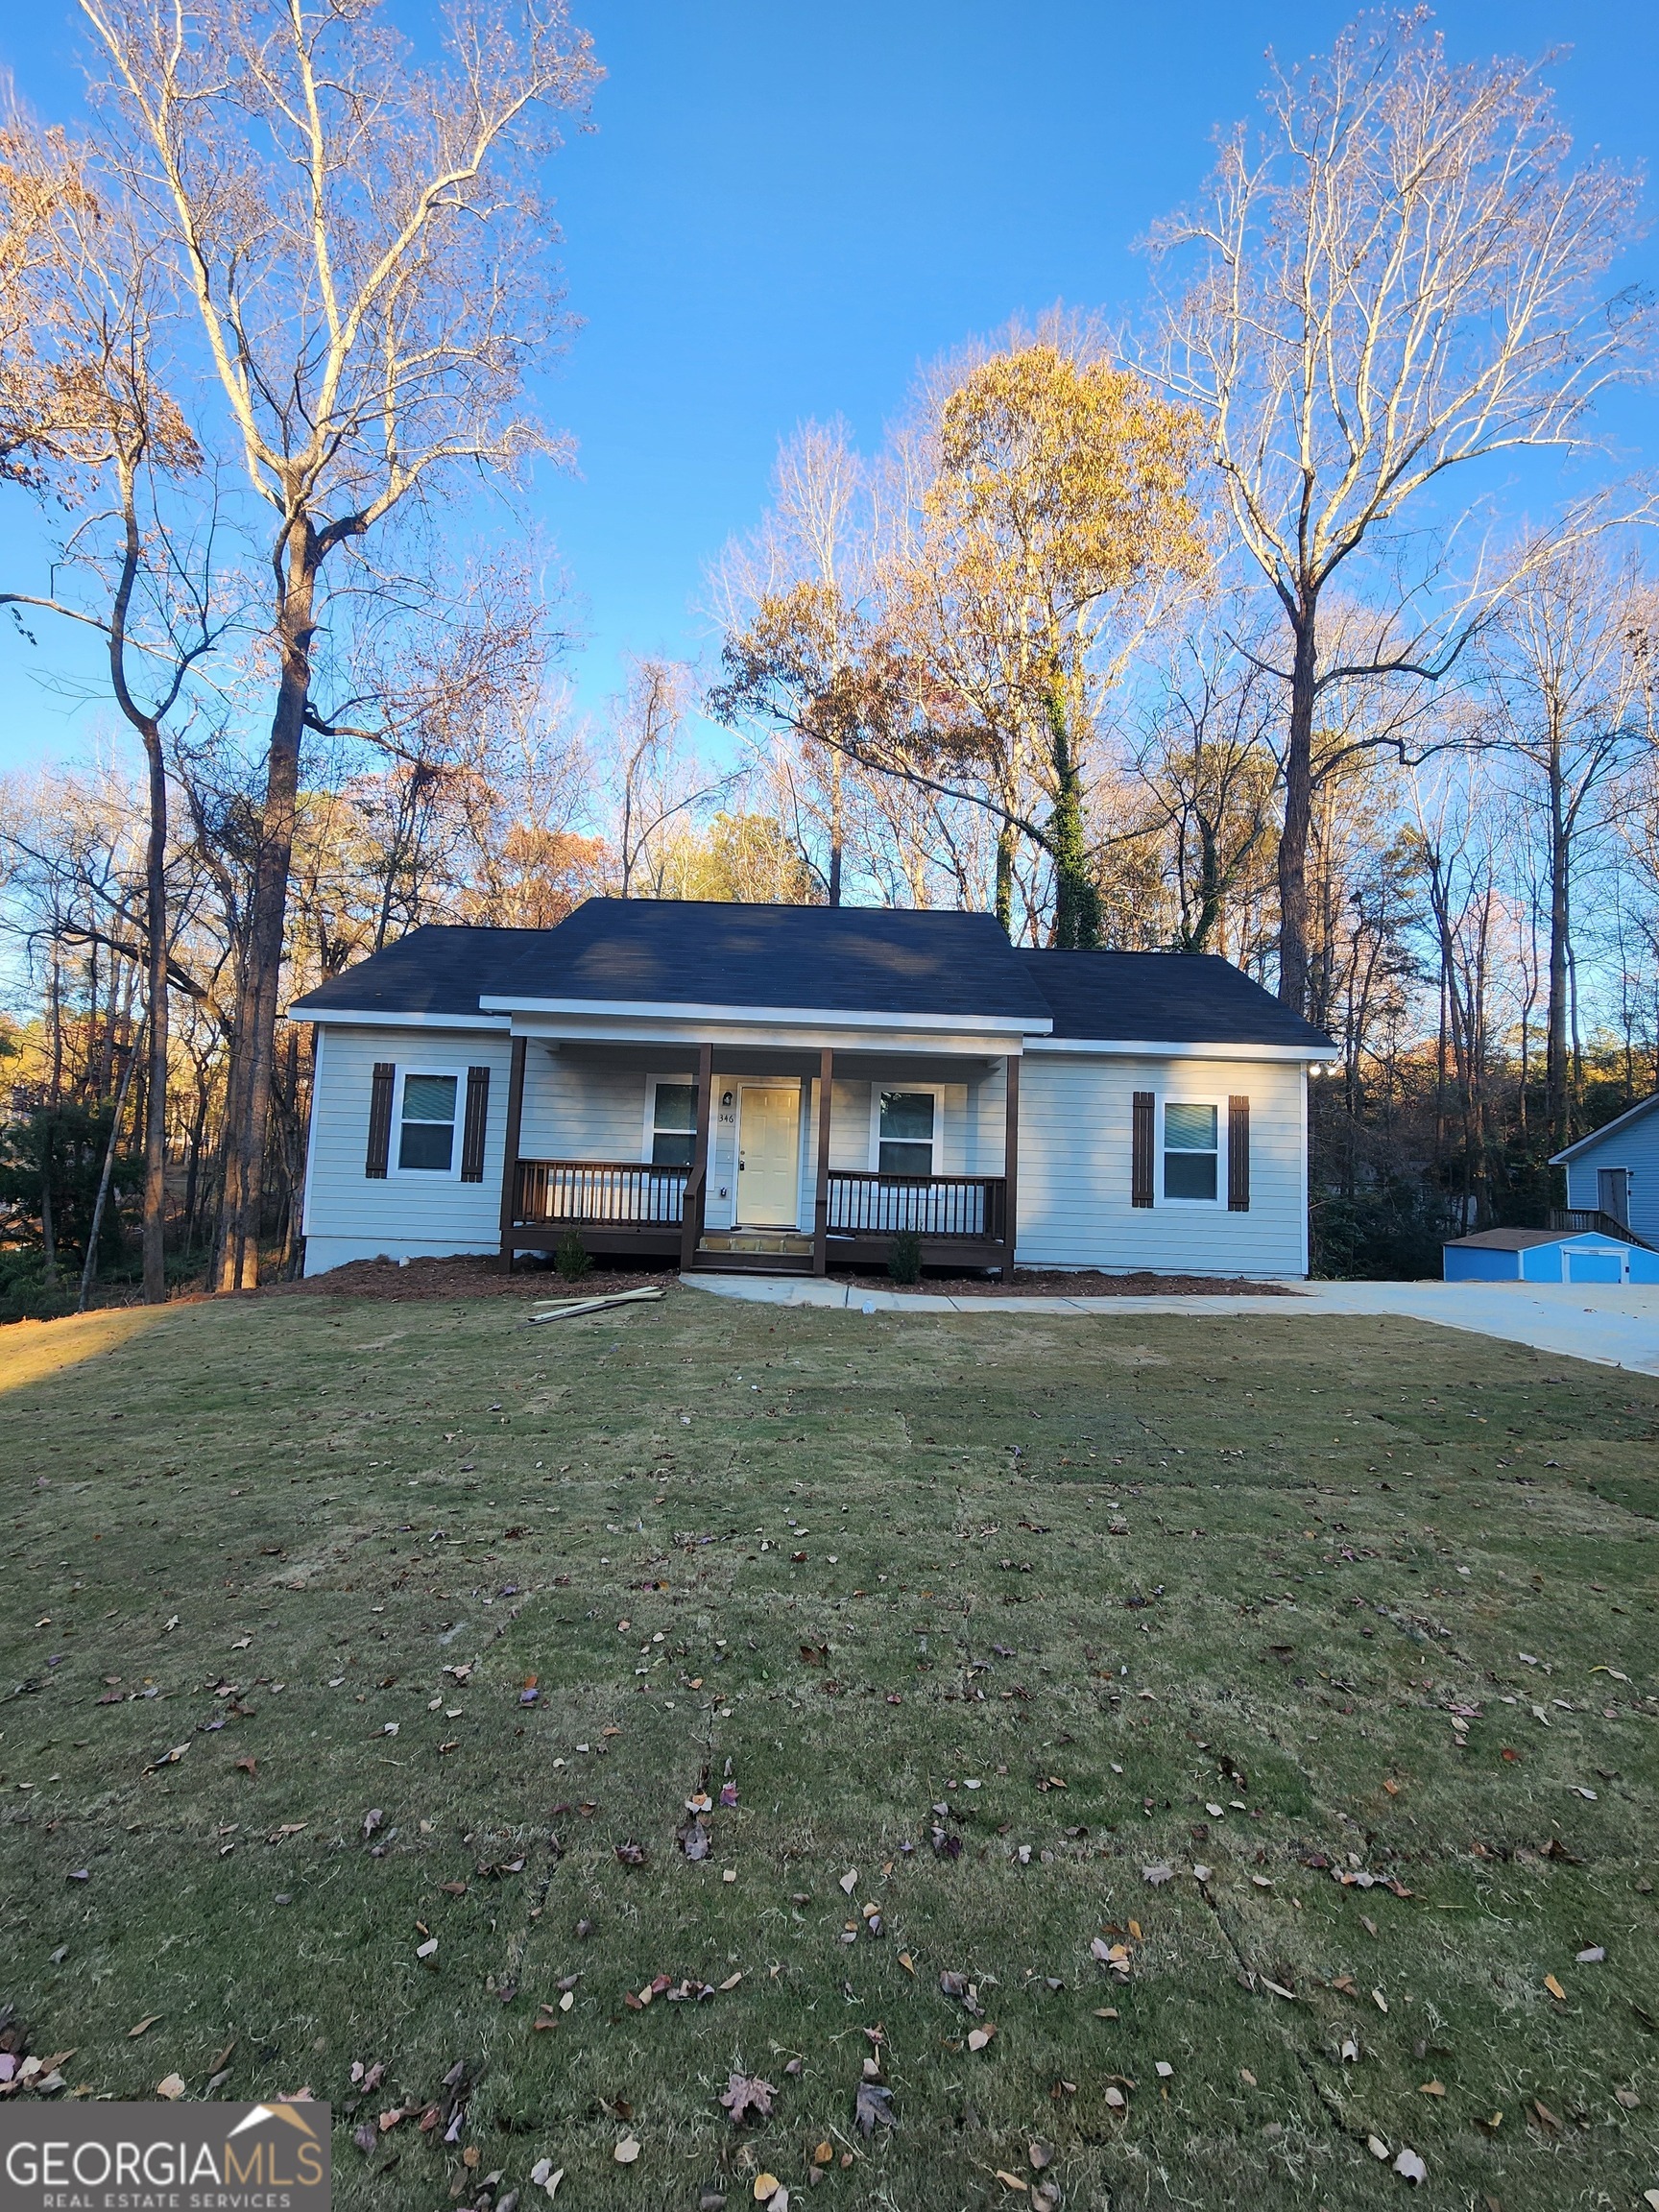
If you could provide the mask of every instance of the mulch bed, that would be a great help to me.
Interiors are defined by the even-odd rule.
[[[849,1279],[858,1288],[942,1293],[955,1297],[1213,1295],[1296,1296],[1295,1288],[1282,1284],[1247,1280],[1140,1272],[1124,1275],[1090,1270],[1021,1269],[1011,1285],[980,1275],[963,1276],[927,1273],[918,1285],[897,1286],[884,1274],[857,1274]]]
[[[553,1268],[527,1265],[522,1260],[511,1274],[502,1274],[494,1255],[411,1259],[405,1265],[382,1258],[348,1263],[316,1277],[266,1286],[252,1295],[336,1295],[398,1302],[466,1299],[496,1295],[544,1304],[561,1296],[596,1296],[651,1285],[665,1285],[675,1279],[673,1267],[611,1269],[596,1266],[575,1284],[566,1284]]]
[[[501,1296],[541,1302],[562,1296],[607,1295],[647,1285],[667,1285],[678,1271],[668,1262],[655,1268],[594,1268],[575,1285],[566,1285],[552,1268],[530,1266],[521,1260],[511,1275],[501,1273],[493,1255],[415,1259],[404,1264],[378,1259],[349,1263],[312,1279],[268,1285],[252,1295],[335,1295],[399,1302]],[[972,1297],[1204,1295],[1296,1295],[1293,1289],[1281,1284],[1184,1275],[1022,1269],[1011,1286],[980,1275],[927,1274],[914,1286],[896,1286],[884,1273],[833,1274],[830,1279],[854,1288]]]

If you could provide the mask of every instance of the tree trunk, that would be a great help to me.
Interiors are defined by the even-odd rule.
[[[1014,878],[1015,829],[1004,821],[998,829],[996,853],[995,907],[997,918],[1005,932],[1011,936]]]
[[[165,875],[168,796],[160,733],[153,724],[145,733],[149,787],[149,832],[146,861],[147,919],[147,1006],[149,1078],[146,1090],[143,1123],[142,1260],[144,1302],[150,1304],[165,1303],[165,1139],[168,1074],[168,1002],[167,994],[168,926]]]
[[[1551,1153],[1562,1150],[1570,1140],[1570,1070],[1569,1047],[1570,841],[1565,813],[1565,793],[1559,746],[1552,734],[1548,762],[1550,809],[1550,894],[1549,984],[1546,1012],[1546,1118]]]
[[[838,908],[842,902],[844,823],[843,767],[839,755],[830,749],[828,755],[831,795],[830,865],[827,901],[831,908]]]
[[[258,1247],[273,1081],[276,1022],[283,952],[286,902],[296,821],[301,749],[308,699],[318,549],[314,532],[301,519],[289,531],[276,628],[281,657],[243,972],[239,985],[229,1078],[220,1233],[211,1282],[219,1292],[257,1286]]]
[[[1289,720],[1284,767],[1285,804],[1278,856],[1280,918],[1279,998],[1299,1014],[1307,1011],[1309,985],[1309,910],[1307,885],[1307,860],[1311,826],[1313,720],[1316,701],[1316,600],[1305,597],[1292,618],[1294,642]]]
[[[1082,815],[1082,778],[1070,741],[1064,697],[1056,685],[1046,693],[1045,704],[1055,786],[1049,831],[1055,878],[1055,918],[1052,943],[1057,950],[1096,950],[1100,935],[1100,900],[1088,864]]]
[[[56,1288],[59,1281],[56,1242],[51,1189],[51,1179],[56,1148],[54,1128],[49,1125],[45,1133],[41,1157],[41,1213],[43,1250],[43,1286],[48,1289]]]

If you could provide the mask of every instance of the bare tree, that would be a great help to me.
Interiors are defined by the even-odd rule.
[[[1659,671],[1659,595],[1627,551],[1620,557],[1592,542],[1542,554],[1504,612],[1492,653],[1503,738],[1527,772],[1540,821],[1547,875],[1546,1112],[1551,1148],[1557,1151],[1571,1140],[1575,1106],[1571,1031],[1575,954],[1575,887],[1585,846],[1609,827],[1606,805],[1621,769],[1651,745]]]
[[[581,110],[596,74],[587,38],[572,30],[564,0],[464,1],[449,14],[443,62],[422,65],[369,0],[218,0],[190,12],[178,0],[81,0],[108,64],[111,154],[174,251],[252,491],[273,516],[271,649],[276,671],[245,965],[238,994],[217,1286],[254,1282],[285,911],[303,733],[328,720],[313,698],[325,571],[399,512],[554,447],[524,406],[525,368],[558,329],[544,252],[556,230],[531,187],[558,108]]]
[[[201,533],[180,522],[167,496],[177,480],[198,474],[203,458],[177,403],[163,384],[166,290],[157,253],[130,198],[59,133],[38,133],[14,115],[0,133],[0,189],[12,229],[29,216],[50,228],[51,245],[27,257],[15,272],[16,294],[36,307],[28,356],[30,375],[57,397],[54,427],[36,440],[36,469],[51,479],[84,483],[108,500],[79,519],[59,552],[56,588],[45,593],[0,592],[0,604],[43,609],[94,628],[104,640],[111,694],[145,751],[148,822],[142,926],[148,989],[148,1078],[144,1092],[143,1282],[146,1301],[164,1302],[169,976],[167,726],[220,633],[212,609],[211,516]]]
[[[1403,531],[1444,521],[1448,473],[1525,446],[1573,446],[1599,392],[1637,364],[1653,324],[1645,296],[1610,290],[1605,273],[1635,230],[1638,180],[1605,161],[1575,166],[1538,64],[1509,59],[1456,68],[1421,11],[1362,18],[1340,36],[1329,57],[1270,74],[1262,129],[1230,133],[1202,202],[1158,226],[1150,244],[1174,274],[1196,259],[1190,281],[1164,301],[1154,356],[1168,389],[1203,409],[1236,533],[1283,612],[1288,711],[1280,861],[1280,995],[1299,1010],[1308,1002],[1310,913],[1307,873],[1317,718],[1326,687],[1362,672],[1434,681],[1455,661],[1482,602],[1466,594],[1450,617],[1431,563],[1413,567]],[[1358,663],[1326,653],[1321,605],[1341,572],[1386,549],[1397,564],[1380,579],[1390,608],[1377,646]]]
[[[632,663],[625,688],[610,702],[610,784],[613,817],[611,834],[616,888],[621,898],[662,896],[674,837],[718,803],[733,781],[733,776],[712,771],[684,746],[684,719],[693,689],[690,672],[681,664],[643,658]]]

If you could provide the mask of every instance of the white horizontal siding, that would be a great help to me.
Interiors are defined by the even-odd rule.
[[[646,1156],[645,1135],[648,1085],[658,1080],[694,1081],[695,1070],[666,1066],[652,1073],[567,1058],[532,1041],[527,1046],[519,1152],[525,1158],[638,1163]]]
[[[382,1026],[362,1029],[320,1024],[304,1217],[307,1276],[351,1260],[384,1255],[394,1259],[494,1251],[498,1244],[500,1197],[511,1048],[507,1038],[427,1027],[407,1031]],[[373,1071],[376,1063],[458,1077],[454,1171],[447,1175],[397,1172],[397,1128],[393,1128],[390,1170],[383,1179],[365,1174]],[[462,1183],[458,1174],[468,1068],[477,1065],[491,1069],[483,1182]]]
[[[1590,1210],[1599,1208],[1599,1169],[1624,1168],[1630,1172],[1629,1226],[1636,1234],[1652,1242],[1659,1242],[1659,1109],[1641,1117],[1623,1130],[1615,1130],[1589,1143],[1581,1154],[1567,1164],[1568,1203],[1571,1208]]]
[[[1022,1264],[1236,1275],[1299,1276],[1306,1272],[1303,1070],[1296,1064],[1128,1059],[1112,1056],[1029,1055],[1022,1062],[1020,1118],[1017,1257]],[[1131,1204],[1132,1096],[1148,1090],[1160,1098],[1220,1100],[1224,1169],[1227,1095],[1247,1094],[1251,1103],[1251,1203],[1249,1212],[1166,1202],[1162,1197],[1162,1161],[1156,1160],[1155,1205],[1140,1209]]]

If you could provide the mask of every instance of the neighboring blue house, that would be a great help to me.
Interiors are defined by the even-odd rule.
[[[1448,1243],[1442,1252],[1445,1281],[1518,1281],[1535,1284],[1659,1284],[1659,1253],[1620,1237],[1592,1230],[1537,1230],[1502,1228],[1479,1232]]]
[[[1566,1167],[1569,1210],[1584,1218],[1561,1224],[1566,1227],[1603,1229],[1615,1224],[1632,1233],[1645,1243],[1659,1246],[1659,1095],[1658,1092],[1603,1127],[1566,1148],[1551,1162]]]

